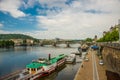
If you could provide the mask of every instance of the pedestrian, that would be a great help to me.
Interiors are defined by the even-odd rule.
[[[83,69],[83,64],[81,66]]]
[[[78,47],[78,50],[80,54],[81,52],[81,47]]]

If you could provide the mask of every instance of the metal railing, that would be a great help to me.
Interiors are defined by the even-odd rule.
[[[120,43],[116,42],[100,42],[102,43],[97,43],[97,45],[108,47],[115,48],[116,49],[120,49]]]

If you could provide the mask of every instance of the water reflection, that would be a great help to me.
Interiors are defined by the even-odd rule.
[[[13,72],[17,70],[25,68],[26,64],[28,64],[34,59],[38,59],[39,57],[46,58],[47,58],[49,53],[51,53],[51,56],[54,57],[60,54],[65,54],[67,55],[73,52],[76,52],[77,50],[77,48],[69,48],[59,47],[55,48],[50,46],[46,47],[16,47],[13,49],[0,49],[0,76],[2,76],[9,73]],[[56,72],[58,73],[53,76],[57,75],[57,77],[53,78],[52,77],[49,79],[49,75],[47,79],[46,77],[45,80],[68,80],[73,80],[74,77],[76,72],[77,72],[78,66],[79,68],[80,63],[76,63],[75,65],[66,65],[66,67],[62,69],[63,70]]]

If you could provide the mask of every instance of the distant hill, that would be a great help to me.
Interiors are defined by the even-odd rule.
[[[27,35],[19,34],[0,34],[0,39],[36,39],[32,37]]]

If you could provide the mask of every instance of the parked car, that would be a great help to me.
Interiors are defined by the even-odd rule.
[[[99,63],[100,65],[104,65],[104,64],[103,60],[100,60]]]
[[[88,57],[84,57],[84,61],[89,61]]]

